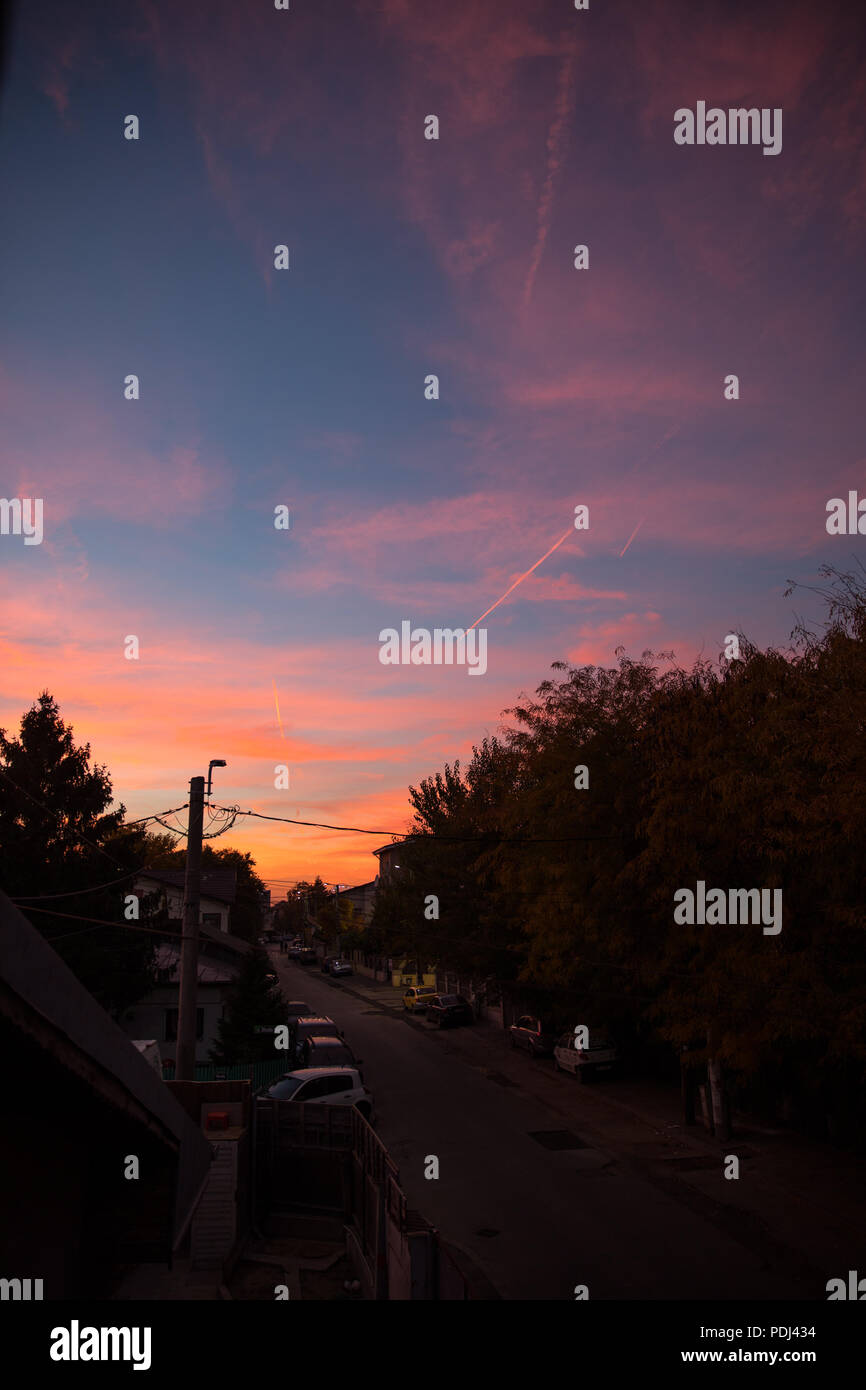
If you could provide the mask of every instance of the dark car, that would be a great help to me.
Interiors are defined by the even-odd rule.
[[[429,1000],[426,1007],[427,1020],[437,1024],[440,1028],[474,1022],[474,1013],[472,1007],[462,996],[454,994],[435,994]]]
[[[360,1067],[362,1059],[356,1058],[351,1048],[343,1038],[330,1036],[312,1035],[304,1039],[300,1049],[299,1066],[305,1069],[321,1067],[347,1066],[352,1067]]]
[[[296,1058],[300,1058],[306,1039],[314,1036],[319,1037],[330,1036],[342,1041],[342,1034],[336,1023],[328,1017],[312,1015],[298,1018],[290,1028],[291,1054]]]
[[[348,962],[341,960],[337,960],[331,963],[330,971],[331,977],[353,976],[353,967]]]
[[[510,1039],[512,1047],[523,1047],[533,1056],[546,1056],[552,1053],[558,1037],[545,1028],[537,1017],[529,1015],[521,1015],[509,1029]]]
[[[302,954],[304,949],[300,944],[290,944],[287,949],[287,955],[289,959],[298,960]]]
[[[300,1018],[316,1014],[305,1001],[296,1000],[292,1000],[288,1002],[287,1013],[287,1022],[291,1025]]]
[[[311,948],[303,948],[299,953],[297,959],[299,964],[304,965],[311,965],[315,964],[318,958],[316,952]]]
[[[336,957],[326,957],[322,960],[320,968],[323,973],[330,973],[331,967],[339,959]]]

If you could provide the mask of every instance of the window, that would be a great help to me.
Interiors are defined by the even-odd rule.
[[[177,1041],[178,1015],[179,1011],[175,1009],[166,1009],[165,1014],[165,1041]],[[196,1040],[202,1040],[204,1032],[204,1008],[196,1008]]]
[[[348,1073],[341,1076],[333,1076],[328,1079],[328,1089],[327,1094],[336,1094],[353,1091],[354,1087],[354,1078]]]
[[[306,1082],[296,1094],[294,1099],[303,1102],[318,1099],[326,1095],[331,1081],[331,1077],[320,1077]]]
[[[280,1100],[286,1100],[293,1099],[298,1090],[303,1084],[298,1078],[286,1077],[274,1085],[268,1092],[268,1097]]]

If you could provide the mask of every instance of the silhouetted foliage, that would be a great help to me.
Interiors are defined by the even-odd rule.
[[[65,724],[53,697],[46,690],[21,720],[17,739],[0,730],[0,884],[11,898],[20,898],[19,907],[104,1008],[117,1017],[147,992],[152,984],[153,938],[129,926],[106,927],[70,918],[81,917],[124,923],[124,896],[132,892],[134,873],[146,859],[147,837],[141,829],[123,827],[124,806],[110,812],[112,784],[106,767],[90,765],[90,745],[75,746],[72,727]],[[82,894],[81,890],[105,884],[110,886]]]
[[[740,634],[741,659],[678,668],[669,652],[629,659],[619,650],[615,668],[555,666],[534,697],[506,712],[513,722],[474,751],[465,770],[456,762],[409,791],[415,817],[395,870],[379,892],[373,924],[383,951],[418,956],[468,975],[491,973],[566,1002],[576,1020],[616,1026],[630,1036],[656,1028],[673,1048],[708,1042],[743,1100],[767,1098],[790,1113],[834,1116],[834,1129],[852,1128],[866,1077],[866,914],[861,887],[866,774],[866,585],[863,578],[826,569],[827,622],[819,635],[798,624],[789,651],[759,650]],[[783,927],[779,936],[764,935],[761,924],[687,927],[674,923],[674,892],[701,879],[711,887],[783,889]],[[428,920],[423,906],[429,894],[439,896],[440,919]],[[573,770],[581,763],[589,769],[589,788],[576,790]]]

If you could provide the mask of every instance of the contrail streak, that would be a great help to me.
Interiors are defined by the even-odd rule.
[[[272,677],[273,688],[277,719],[281,735],[285,740],[285,736],[282,724],[279,706],[275,681]]]
[[[570,527],[556,543],[529,569],[515,580],[504,594],[473,623],[467,631],[475,627],[490,613],[504,601],[516,587],[546,560],[563,542],[571,533]]]
[[[563,164],[568,134],[568,125],[574,105],[574,94],[572,90],[572,81],[577,52],[571,51],[566,56],[560,75],[554,117],[548,133],[547,146],[548,153],[546,175],[537,211],[537,231],[524,290],[524,305],[528,306],[549,233],[552,217],[556,177]]]
[[[631,535],[620,553],[620,558],[624,555],[646,518],[642,517],[633,531]]]

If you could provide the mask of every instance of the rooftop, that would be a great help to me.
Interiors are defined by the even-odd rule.
[[[237,874],[235,869],[204,872],[201,877],[201,896],[210,898],[230,904],[235,902],[237,891]],[[138,879],[147,879],[183,891],[185,884],[185,870],[145,869],[138,875]]]

